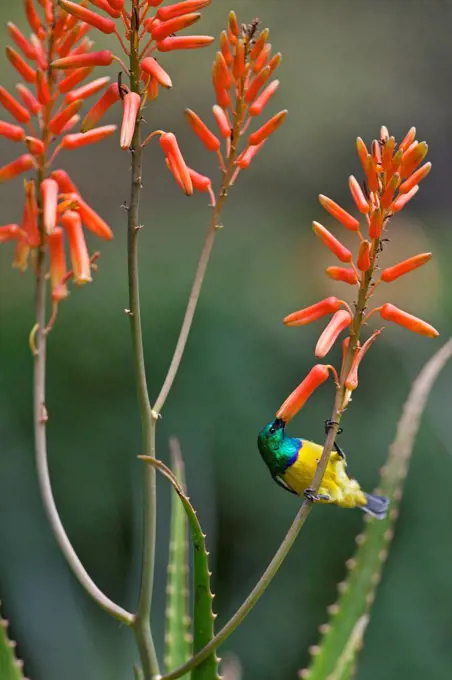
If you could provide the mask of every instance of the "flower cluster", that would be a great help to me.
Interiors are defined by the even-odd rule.
[[[16,47],[6,47],[7,57],[23,81],[16,84],[17,98],[0,86],[0,104],[11,116],[15,123],[0,121],[0,134],[13,142],[25,145],[24,153],[15,160],[0,169],[0,181],[4,182],[31,170],[36,171],[36,179],[25,179],[24,209],[21,222],[0,227],[0,241],[15,241],[16,247],[13,265],[23,271],[27,268],[29,254],[41,247],[47,249],[50,257],[50,275],[53,301],[55,305],[68,295],[67,282],[71,277],[78,286],[91,280],[91,264],[96,255],[90,258],[85,240],[83,226],[104,240],[113,238],[110,227],[83,199],[78,190],[63,170],[50,171],[54,158],[60,149],[71,149],[103,139],[115,130],[115,126],[100,128],[90,137],[71,132],[80,120],[79,112],[85,100],[105,87],[110,79],[105,77],[80,85],[92,72],[92,66],[78,65],[65,72],[56,70],[51,66],[56,57],[82,59],[89,58],[93,42],[86,37],[90,26],[50,0],[39,0],[39,5],[35,5],[33,0],[25,0],[26,15],[32,32],[28,39],[12,22],[8,23],[8,32]],[[67,242],[73,269],[68,271],[66,263],[66,242]]]
[[[340,374],[331,366],[316,365],[278,411],[277,417],[287,421],[295,415],[314,391],[333,373],[338,389],[344,389],[342,410],[346,407],[352,392],[358,385],[358,368],[362,359],[382,330],[377,330],[361,346],[360,333],[362,326],[372,315],[379,313],[381,318],[428,337],[435,337],[439,332],[429,324],[388,302],[369,310],[369,301],[378,285],[391,282],[430,261],[431,253],[418,254],[382,270],[375,281],[379,257],[382,251],[390,219],[404,207],[417,193],[420,183],[431,170],[431,162],[421,164],[427,153],[427,143],[415,140],[416,130],[412,127],[399,145],[383,126],[379,140],[372,141],[370,153],[362,139],[357,139],[357,151],[364,171],[365,179],[361,186],[355,177],[349,177],[349,187],[353,200],[365,223],[367,233],[363,236],[360,221],[328,197],[320,194],[319,199],[322,207],[345,228],[356,234],[359,244],[356,258],[330,231],[318,222],[313,223],[313,232],[344,266],[330,266],[325,273],[331,278],[354,286],[357,291],[357,299],[353,310],[345,301],[333,296],[291,314],[284,319],[286,326],[302,326],[332,313],[332,317],[320,336],[315,348],[315,357],[322,358],[326,356],[342,332],[348,330],[344,343],[343,359]]]

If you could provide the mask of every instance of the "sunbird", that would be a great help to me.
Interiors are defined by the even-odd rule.
[[[285,432],[285,422],[278,418],[266,426],[258,435],[258,447],[274,481],[288,491],[299,496],[303,496],[314,502],[333,504],[346,508],[358,508],[378,519],[385,519],[390,502],[387,498],[363,492],[358,482],[347,474],[346,458],[340,447],[335,444],[335,449],[331,454],[320,488],[315,494],[311,488],[317,465],[323,452],[323,447],[311,441],[287,436]],[[332,424],[329,420],[325,424],[326,432]]]

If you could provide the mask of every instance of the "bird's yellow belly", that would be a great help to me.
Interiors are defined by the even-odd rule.
[[[366,504],[366,499],[358,483],[347,475],[345,462],[334,451],[331,456],[320,487],[318,491],[319,495],[329,497],[319,501],[325,503],[335,503],[343,507],[354,507]],[[316,470],[323,448],[317,444],[304,440],[296,461],[282,475],[283,480],[299,495],[303,496],[304,491],[311,487]]]

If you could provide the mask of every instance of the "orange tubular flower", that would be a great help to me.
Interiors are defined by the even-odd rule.
[[[166,52],[175,50],[196,49],[206,47],[212,43],[215,38],[210,36],[204,36],[201,35],[197,36],[183,36],[169,37],[156,43],[157,49],[162,52]]]
[[[35,192],[35,182],[32,180],[24,180],[25,197],[22,224],[21,226],[26,238],[27,245],[34,248],[40,245],[40,236],[37,224],[37,217],[38,211]],[[23,261],[19,268],[23,269],[24,264]]]
[[[85,54],[76,54],[53,61],[51,66],[56,69],[72,69],[84,67],[107,66],[111,65],[113,58],[113,53],[108,50],[104,50]]]
[[[212,108],[213,113],[217,123],[221,136],[226,139],[229,139],[231,134],[231,125],[227,115],[223,109],[219,105],[214,105]]]
[[[99,92],[110,80],[110,76],[104,76],[84,85],[77,89],[73,90],[66,95],[65,100],[68,104],[77,100],[82,100],[87,98]]]
[[[77,209],[82,219],[84,226],[102,239],[109,240],[113,239],[113,234],[110,228],[102,218],[85,202],[77,188],[68,175],[64,170],[60,169],[52,172],[51,177],[57,181],[61,193],[67,194],[71,195],[71,200],[77,204]]]
[[[330,251],[334,253],[339,260],[345,263],[350,263],[352,260],[352,252],[349,250],[324,227],[318,222],[314,221],[312,227],[314,232],[327,247]]]
[[[29,151],[32,155],[36,157],[40,156],[44,153],[45,149],[45,145],[43,141],[39,139],[29,136],[25,137],[25,142]]]
[[[0,136],[6,137],[12,141],[19,142],[25,140],[25,133],[23,129],[19,126],[2,121],[0,121]]]
[[[91,281],[90,264],[90,260],[82,226],[81,218],[78,212],[72,211],[67,211],[62,217],[62,224],[66,232],[68,239],[74,276],[74,282],[78,285],[82,285]]]
[[[217,151],[220,147],[220,141],[208,128],[199,117],[198,115],[188,108],[184,110],[186,118],[191,128],[209,151]]]
[[[359,221],[342,208],[336,203],[327,197],[323,195],[319,195],[319,200],[322,206],[334,217],[344,226],[348,229],[352,231],[358,231],[360,226]]]
[[[134,92],[128,92],[123,99],[123,116],[120,137],[120,145],[123,150],[128,150],[132,142],[137,117],[139,113],[141,104],[141,99],[140,95]]]
[[[372,239],[380,239],[383,223],[383,213],[380,209],[375,209],[372,213],[370,220],[369,227],[369,237]]]
[[[349,185],[350,191],[357,207],[360,212],[364,214],[369,213],[370,207],[369,203],[364,194],[358,182],[354,176],[349,176]]]
[[[275,80],[270,83],[254,102],[252,104],[249,110],[250,116],[255,116],[259,115],[278,89],[280,82],[279,80]]]
[[[406,193],[399,195],[397,199],[392,203],[391,208],[393,213],[399,212],[416,194],[419,190],[419,186],[415,185],[411,190]]]
[[[315,350],[315,356],[322,359],[330,350],[340,334],[352,321],[352,316],[347,310],[338,310],[334,315],[322,333],[317,343]]]
[[[271,70],[268,66],[260,71],[251,81],[245,95],[245,100],[249,103],[253,102],[256,98],[259,92],[271,76]]]
[[[266,139],[277,130],[284,121],[286,117],[288,112],[287,110],[283,110],[274,116],[255,132],[250,135],[248,142],[250,146],[258,145]]]
[[[79,133],[69,134],[62,138],[61,147],[65,149],[70,150],[98,142],[113,134],[118,127],[115,125],[107,125],[90,130],[85,133]]]
[[[69,1],[67,0],[58,0],[60,6],[68,13],[80,20],[83,21],[106,34],[110,34],[115,32],[116,26],[115,22],[109,18],[103,17],[85,7]]]
[[[432,165],[430,162],[426,163],[401,184],[399,188],[399,193],[404,194],[409,192],[423,179],[428,175],[431,169]]]
[[[438,331],[433,326],[414,316],[401,310],[394,305],[386,302],[379,310],[381,317],[386,320],[402,326],[412,331],[428,337],[435,337],[439,335]]]
[[[116,82],[108,88],[99,100],[90,110],[86,115],[81,126],[81,131],[86,132],[96,126],[100,121],[108,109],[116,103],[120,98],[119,86]]]
[[[69,293],[65,281],[67,274],[67,270],[64,243],[64,230],[60,227],[56,227],[53,233],[47,237],[47,242],[49,247],[50,259],[50,273],[52,293],[52,301],[58,302],[67,297]]]
[[[16,25],[11,22],[7,22],[7,29],[10,36],[14,41],[19,48],[26,57],[31,60],[35,59],[36,55],[33,47],[27,39],[18,28]]]
[[[0,182],[7,181],[29,170],[35,166],[35,161],[32,155],[28,154],[24,154],[14,161],[0,168]]]
[[[191,180],[192,180],[193,188],[201,192],[208,192],[211,187],[211,182],[210,178],[199,173],[192,168],[188,168]]]
[[[334,280],[341,281],[348,284],[353,285],[358,283],[358,278],[354,270],[346,268],[341,267],[331,266],[325,270],[328,277]]]
[[[189,172],[179,148],[175,135],[171,133],[166,133],[160,136],[160,144],[169,162],[172,171],[176,178],[179,177],[184,191],[187,195],[193,195],[193,187]],[[177,176],[174,171],[174,169],[177,173]]]
[[[36,115],[41,111],[42,106],[31,91],[24,85],[19,82],[16,86],[18,93],[26,107],[32,115]]]
[[[360,245],[357,263],[357,266],[360,271],[365,272],[369,270],[371,266],[370,254],[371,248],[371,244],[368,240],[363,240]]]
[[[51,234],[54,232],[56,224],[57,206],[58,200],[58,185],[56,181],[50,177],[41,182],[41,193],[43,209],[44,228],[47,235]]]
[[[151,34],[153,39],[157,41],[161,41],[176,32],[192,25],[200,19],[201,15],[200,13],[192,13],[173,18],[164,22],[157,20],[152,21],[149,27],[149,31]]]
[[[366,354],[370,347],[381,333],[378,329],[364,344],[363,346],[359,348],[354,357],[350,371],[347,377],[345,382],[345,386],[347,389],[352,391],[356,389],[358,385],[358,369],[361,362],[365,354]]]
[[[423,253],[407,259],[391,267],[384,269],[381,273],[381,280],[388,283],[395,280],[401,276],[414,270],[422,266],[430,260],[432,256],[432,253]]]
[[[289,396],[282,405],[275,416],[287,423],[298,413],[315,390],[329,378],[329,367],[318,363],[311,370],[304,380],[300,384]]]
[[[166,72],[160,65],[153,57],[148,57],[141,62],[141,67],[143,71],[152,77],[156,79],[159,84],[163,87],[168,88],[172,88],[172,82],[170,76]]]
[[[255,156],[260,150],[265,143],[265,140],[259,144],[255,146],[251,146],[244,150],[238,157],[236,161],[236,165],[242,169],[247,169],[249,166],[252,160]]]
[[[10,225],[0,226],[0,243],[6,242],[11,240],[15,240],[19,238],[21,234],[21,230],[18,224],[8,224]]]
[[[30,112],[21,105],[0,85],[0,104],[20,123],[28,123],[30,119]]]
[[[191,12],[194,12],[205,7],[210,4],[211,0],[187,0],[161,8],[157,11],[156,18],[162,21],[167,21]],[[151,2],[151,6],[157,6],[162,3],[156,1],[156,5]]]
[[[300,326],[308,324],[324,316],[335,312],[339,310],[342,304],[340,300],[333,296],[331,296],[319,302],[286,316],[282,322],[287,326]]]
[[[50,129],[54,135],[58,135],[62,132],[68,122],[80,109],[83,104],[83,100],[79,99],[74,101],[64,108],[54,117],[50,123]]]
[[[13,66],[18,72],[21,77],[28,83],[34,83],[36,80],[36,71],[26,63],[24,59],[11,47],[7,46],[6,49],[6,54],[8,59]]]

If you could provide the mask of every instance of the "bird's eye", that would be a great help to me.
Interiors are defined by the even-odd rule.
[[[276,430],[275,426],[272,426],[269,431],[271,433],[269,434],[274,434]]]

